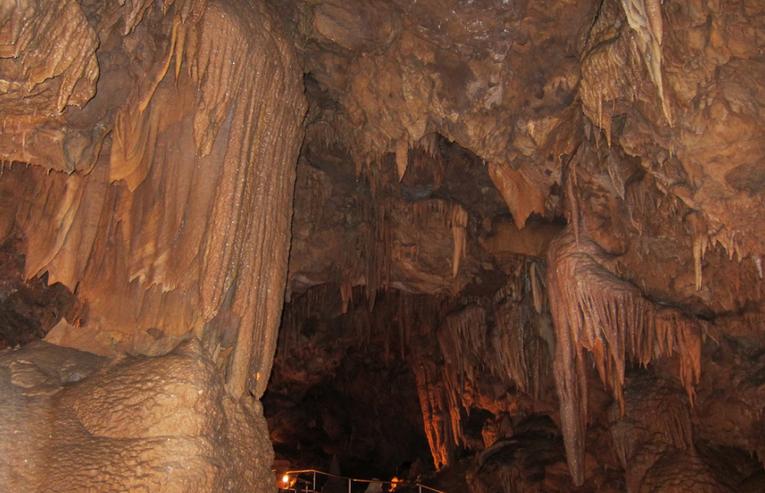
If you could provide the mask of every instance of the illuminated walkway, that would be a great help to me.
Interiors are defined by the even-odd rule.
[[[432,493],[448,493],[419,483],[414,483],[396,479],[389,481],[384,481],[376,479],[362,479],[346,477],[311,469],[284,472],[279,480],[279,492],[308,493],[322,493],[329,482],[333,483],[331,487],[333,493],[339,492],[342,485],[347,493],[365,492],[372,493],[403,492]]]

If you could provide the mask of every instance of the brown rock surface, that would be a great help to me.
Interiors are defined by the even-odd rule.
[[[14,491],[264,491],[273,489],[270,445],[257,408],[271,369],[287,271],[293,186],[305,106],[296,59],[289,43],[274,25],[271,10],[260,2],[204,0],[101,2],[73,1],[23,1],[0,6],[0,116],[3,128],[0,227],[1,238],[20,235],[25,279],[40,277],[68,288],[77,296],[78,306],[47,335],[58,344],[119,358],[127,354],[163,357],[116,362],[96,375],[72,385],[42,381],[34,362],[9,360],[7,426],[2,439],[4,466],[0,489]],[[39,383],[47,394],[32,396]],[[16,449],[15,435],[25,435]]]
[[[98,90],[81,110],[40,106],[27,108],[36,120],[8,111],[4,122],[22,134],[39,130],[43,121],[65,130],[82,127],[98,132],[98,142],[86,139],[76,155],[54,132],[32,147],[41,152],[79,158],[74,164],[63,168],[44,155],[17,154],[18,146],[3,153],[4,159],[40,165],[30,169],[14,163],[2,181],[3,195],[15,197],[3,213],[26,237],[26,276],[48,271],[49,280],[72,288],[88,307],[88,319],[80,329],[99,336],[101,353],[129,351],[161,355],[192,331],[201,336],[217,314],[228,314],[229,330],[238,332],[229,378],[231,391],[241,396],[251,373],[257,394],[262,394],[270,367],[281,304],[289,241],[290,207],[303,104],[297,72],[285,42],[275,31],[261,28],[270,22],[266,7],[228,2],[183,1],[162,10],[132,3],[127,6],[70,2],[87,28],[98,33],[100,63],[109,71],[100,78]],[[38,18],[51,10],[29,11],[11,7],[9,26],[23,27],[25,52],[37,51],[55,59],[62,48],[88,50],[87,43],[45,44],[54,33],[42,30],[47,24]],[[35,57],[13,59],[18,72],[28,78],[18,83],[35,86]],[[71,64],[67,70],[80,70],[87,81],[89,64]],[[42,27],[32,39],[27,32],[36,21]],[[7,94],[7,104],[12,106],[15,93]],[[15,145],[27,142],[10,136]]]
[[[763,277],[765,8],[759,1],[295,0],[134,0],[126,2],[21,0],[0,6],[0,255],[0,341],[5,347],[37,338],[110,357],[91,375],[70,383],[26,360],[6,360],[12,406],[27,406],[29,416],[9,418],[33,431],[25,447],[38,451],[52,422],[61,422],[61,440],[89,457],[74,465],[64,453],[44,456],[56,473],[88,485],[91,464],[115,490],[157,480],[185,491],[273,487],[263,464],[260,480],[243,473],[245,452],[270,460],[262,421],[248,403],[264,394],[273,367],[267,413],[280,458],[302,466],[338,463],[377,475],[391,475],[398,461],[419,458],[410,475],[435,473],[449,491],[757,491],[765,476]],[[178,464],[199,465],[199,480],[179,469],[157,473],[175,454]],[[44,490],[45,475],[27,471],[25,477]],[[136,440],[134,448],[117,453],[113,441]],[[37,353],[75,354],[38,344]],[[170,419],[154,410],[175,409]]]
[[[265,478],[270,477],[271,445],[264,439],[265,423],[255,399],[237,402],[226,393],[223,380],[209,357],[195,339],[166,355],[157,358],[131,357],[113,363],[91,354],[38,342],[17,350],[6,350],[0,353],[0,386],[4,397],[0,406],[0,483],[6,491],[52,492],[95,491],[219,492],[272,491]]]

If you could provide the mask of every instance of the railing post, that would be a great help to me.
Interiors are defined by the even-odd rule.
[[[420,484],[418,484],[418,493],[422,493],[422,485]]]
[[[352,489],[351,486],[352,480],[350,477],[348,480],[348,493],[351,493]]]
[[[315,493],[316,491],[316,473],[315,469],[312,473],[312,492]]]

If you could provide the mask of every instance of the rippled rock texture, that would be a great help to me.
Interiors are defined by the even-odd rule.
[[[112,362],[95,355],[38,341],[21,349],[0,351],[0,388],[4,397],[0,409],[0,482],[7,491],[153,491],[174,492],[197,491],[272,491],[268,481],[273,454],[265,433],[265,421],[255,400],[237,402],[226,392],[223,380],[210,358],[195,340],[183,344],[169,354],[155,358],[131,357]]]

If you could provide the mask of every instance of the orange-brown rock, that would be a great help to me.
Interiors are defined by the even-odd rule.
[[[77,154],[52,145],[62,140],[52,135],[49,142],[36,142],[33,147],[51,154],[81,158],[71,166],[60,166],[48,157],[18,154],[25,142],[12,137],[13,148],[3,154],[5,159],[35,164],[31,169],[14,163],[1,181],[5,193],[15,197],[13,206],[2,211],[26,237],[26,276],[48,272],[50,282],[60,282],[73,290],[88,307],[88,318],[80,322],[78,331],[94,334],[92,350],[107,354],[129,351],[152,355],[166,352],[190,333],[233,331],[237,336],[228,378],[231,392],[240,396],[251,384],[262,395],[271,365],[285,279],[294,170],[304,106],[297,71],[288,44],[273,30],[262,28],[272,22],[265,6],[225,2],[183,1],[162,10],[155,7],[83,5],[84,15],[73,1],[83,27],[72,31],[69,45],[44,43],[56,33],[41,30],[30,40],[27,29],[47,25],[39,18],[51,12],[10,10],[18,29],[24,26],[26,52],[37,50],[51,57],[72,58],[55,50],[93,49],[75,38],[83,30],[101,36],[100,56],[106,69],[91,101],[81,100],[82,110],[42,106],[31,111],[35,121],[48,121],[65,129],[88,126],[100,135]],[[14,61],[29,87],[37,83],[32,56]],[[9,112],[7,124],[13,128],[36,130],[41,125]],[[68,70],[80,70],[87,81],[91,63],[70,64]],[[213,322],[218,314],[226,317],[225,328]],[[54,72],[51,77],[74,78]]]
[[[0,353],[0,387],[4,396],[0,408],[0,484],[5,491],[102,491],[213,492],[272,491],[269,481],[272,454],[259,404],[253,399],[238,401],[227,394],[222,376],[197,340],[191,340],[163,357],[131,357],[111,363],[95,355],[39,342],[18,350],[6,350]]]
[[[386,478],[401,469],[443,480],[446,491],[760,491],[765,480],[763,289],[764,86],[765,10],[760,1],[553,0],[195,0],[67,1],[18,0],[0,8],[0,254],[0,333],[1,347],[37,339],[107,355],[93,375],[59,389],[26,363],[13,362],[14,382],[54,391],[52,423],[72,410],[89,433],[119,436],[123,417],[99,388],[121,398],[121,381],[142,399],[169,393],[152,377],[135,389],[133,370],[192,374],[191,388],[226,387],[224,401],[241,408],[264,394],[279,340],[268,411],[280,464],[334,466]],[[148,437],[170,426],[148,406],[128,421]],[[207,417],[178,410],[188,436],[209,437]],[[203,477],[234,474],[246,446],[223,440],[235,465]],[[247,420],[248,413],[200,400],[215,415]],[[199,450],[179,441],[177,455],[196,464]],[[201,374],[179,344],[205,361]],[[184,489],[226,488],[203,481]],[[120,468],[131,481],[144,474]]]

